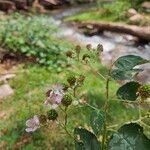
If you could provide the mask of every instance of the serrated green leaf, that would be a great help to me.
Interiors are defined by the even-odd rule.
[[[115,69],[113,70],[112,70],[111,74],[110,74],[113,79],[118,80],[129,80],[133,79],[133,78],[135,74],[140,72],[144,70],[138,69],[134,69],[126,71],[126,70]]]
[[[142,58],[143,57],[132,55],[125,55],[127,56],[123,56],[117,59],[114,63],[115,66],[120,69],[125,71],[126,69],[127,71],[133,69],[135,66],[143,64],[150,62],[150,61],[147,60]]]
[[[135,123],[132,123],[124,125],[118,130],[118,133],[113,134],[108,143],[108,145],[107,150],[149,150],[150,146],[150,140],[145,136],[143,132],[143,128],[139,125]]]
[[[103,126],[104,120],[104,113],[103,112],[98,110],[94,110],[94,112],[93,110],[90,116],[90,124],[93,130],[96,135],[99,135],[101,130]]]
[[[147,60],[140,57],[141,56],[129,55],[125,55],[127,56],[123,56],[117,59],[114,63],[114,64],[117,68],[112,70],[110,75],[111,75],[112,78],[116,80],[129,80],[133,79],[133,78],[135,74],[140,72],[141,71],[143,70],[139,69],[134,69],[135,66],[150,62],[150,61]]]
[[[118,89],[116,95],[120,98],[124,100],[128,100],[135,101],[137,98],[138,97],[137,94],[136,95],[138,89],[141,85],[137,82],[131,81],[133,82],[129,82],[122,86]]]
[[[83,128],[75,128],[74,133],[77,138],[79,141],[75,141],[75,149],[78,150],[101,150],[101,146],[100,142],[99,142],[94,134]]]

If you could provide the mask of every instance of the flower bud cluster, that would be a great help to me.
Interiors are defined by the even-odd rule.
[[[62,84],[58,84],[52,85],[50,89],[46,92],[46,99],[44,103],[44,104],[48,109],[46,113],[38,116],[36,115],[32,118],[27,120],[26,123],[27,128],[26,129],[27,132],[33,132],[38,129],[41,125],[45,125],[50,121],[55,121],[58,117],[59,115],[57,109],[58,108],[64,109],[62,108],[65,107],[64,110],[68,110],[66,109],[72,104],[75,106],[79,104],[79,100],[77,100],[76,91],[77,88],[82,86],[84,83],[85,77],[84,75],[80,75],[76,76],[74,74],[70,74],[67,79],[67,82]],[[66,56],[72,59],[75,58],[77,58],[78,62],[80,60],[86,63],[88,63],[93,54],[92,55],[90,54],[96,51],[96,50],[93,49],[91,44],[88,44],[86,47],[87,50],[86,53],[83,51],[80,45],[77,45],[73,51],[70,50],[66,52]],[[97,51],[103,51],[101,50],[103,49],[101,45],[100,45],[97,46]]]
[[[50,121],[54,121],[57,119],[58,115],[57,108],[61,105],[67,108],[71,105],[74,100],[74,96],[72,95],[70,91],[74,88],[78,86],[84,85],[83,84],[85,77],[82,75],[81,75],[77,77],[75,75],[71,74],[72,75],[69,75],[67,79],[67,83],[61,84],[56,84],[52,85],[52,86],[46,93],[46,99],[44,103],[48,110],[46,114],[47,115],[42,115],[44,114],[38,116],[34,116],[34,117],[26,121],[26,127],[27,125],[26,131],[29,132],[33,132],[39,128],[41,126],[39,125],[44,125]]]
[[[96,48],[93,48],[91,44],[87,44],[86,47],[86,49],[87,51],[82,50],[81,46],[79,45],[76,46],[74,51],[72,50],[71,52],[70,50],[66,52],[66,56],[70,58],[77,58],[78,62],[79,60],[85,62],[87,64],[90,60],[90,59],[93,55],[98,56],[102,53],[100,52],[103,52],[103,46],[100,44],[98,44]]]
[[[140,96],[142,100],[147,100],[145,99],[150,98],[150,85],[145,85],[141,86],[138,90],[137,94],[139,95],[137,96]]]

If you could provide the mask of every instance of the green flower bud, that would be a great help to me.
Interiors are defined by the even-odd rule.
[[[71,105],[73,99],[71,95],[70,94],[66,94],[63,96],[62,103],[63,105],[67,107],[70,105]]]
[[[92,45],[91,44],[87,44],[86,46],[87,50],[92,50]]]
[[[67,57],[73,58],[74,53],[71,51],[67,51],[66,54]]]
[[[47,112],[47,117],[49,120],[53,120],[53,121],[57,119],[58,115],[58,114],[55,109],[52,109]]]
[[[86,64],[89,60],[90,58],[90,55],[86,54],[84,54],[82,58],[83,62],[84,60]]]
[[[138,90],[138,95],[142,98],[140,99],[144,100],[148,98],[150,98],[150,85],[145,85],[141,86]]]
[[[103,45],[99,44],[97,46],[97,51],[99,52],[103,52]]]
[[[81,46],[79,45],[77,45],[75,49],[77,51],[75,52],[79,54],[81,50]]]
[[[77,79],[77,82],[82,85],[85,79],[85,76],[84,75],[80,75]]]
[[[45,124],[47,122],[47,118],[46,115],[40,115],[39,118],[39,120],[41,124]]]
[[[74,75],[70,75],[67,79],[67,80],[71,87],[72,86],[74,85],[76,81],[76,77]]]
[[[64,83],[63,86],[63,90],[66,91],[68,90],[69,86],[68,84]]]

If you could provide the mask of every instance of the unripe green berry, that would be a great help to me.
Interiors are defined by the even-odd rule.
[[[77,45],[75,49],[77,51],[75,52],[79,54],[81,50],[81,46],[79,45]]]
[[[91,57],[87,54],[84,54],[82,58],[82,60],[89,59]]]
[[[69,86],[68,84],[64,83],[63,86],[63,90],[66,91],[68,90]]]
[[[80,75],[77,79],[78,84],[81,84],[82,85],[85,79],[85,76],[84,75]]]
[[[58,114],[55,109],[52,109],[47,112],[47,117],[49,120],[53,120],[53,121],[57,119],[58,115]]]
[[[70,94],[66,94],[63,96],[62,103],[63,105],[67,107],[70,105],[71,105],[73,99],[71,95]]]
[[[87,50],[92,50],[92,45],[91,44],[87,44],[86,46]]]
[[[70,75],[67,79],[67,80],[71,87],[72,86],[74,85],[76,81],[76,77],[74,75]]]
[[[71,51],[67,51],[66,54],[67,57],[73,58],[74,53]]]
[[[103,52],[103,45],[99,44],[97,46],[97,51],[99,52]]]
[[[141,86],[138,90],[138,95],[142,98],[140,99],[144,100],[148,98],[150,98],[150,85],[143,85],[145,86]]]

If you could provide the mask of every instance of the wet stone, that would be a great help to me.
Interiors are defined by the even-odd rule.
[[[143,2],[141,6],[142,6],[142,7],[145,11],[150,12],[150,2],[146,1],[144,2]]]
[[[0,78],[0,82],[3,81],[5,81],[15,77],[17,75],[13,74],[4,74],[6,75],[1,75]]]
[[[11,89],[10,85],[6,84],[2,85],[0,87],[0,100],[5,98],[13,94],[14,92],[12,88]]]

